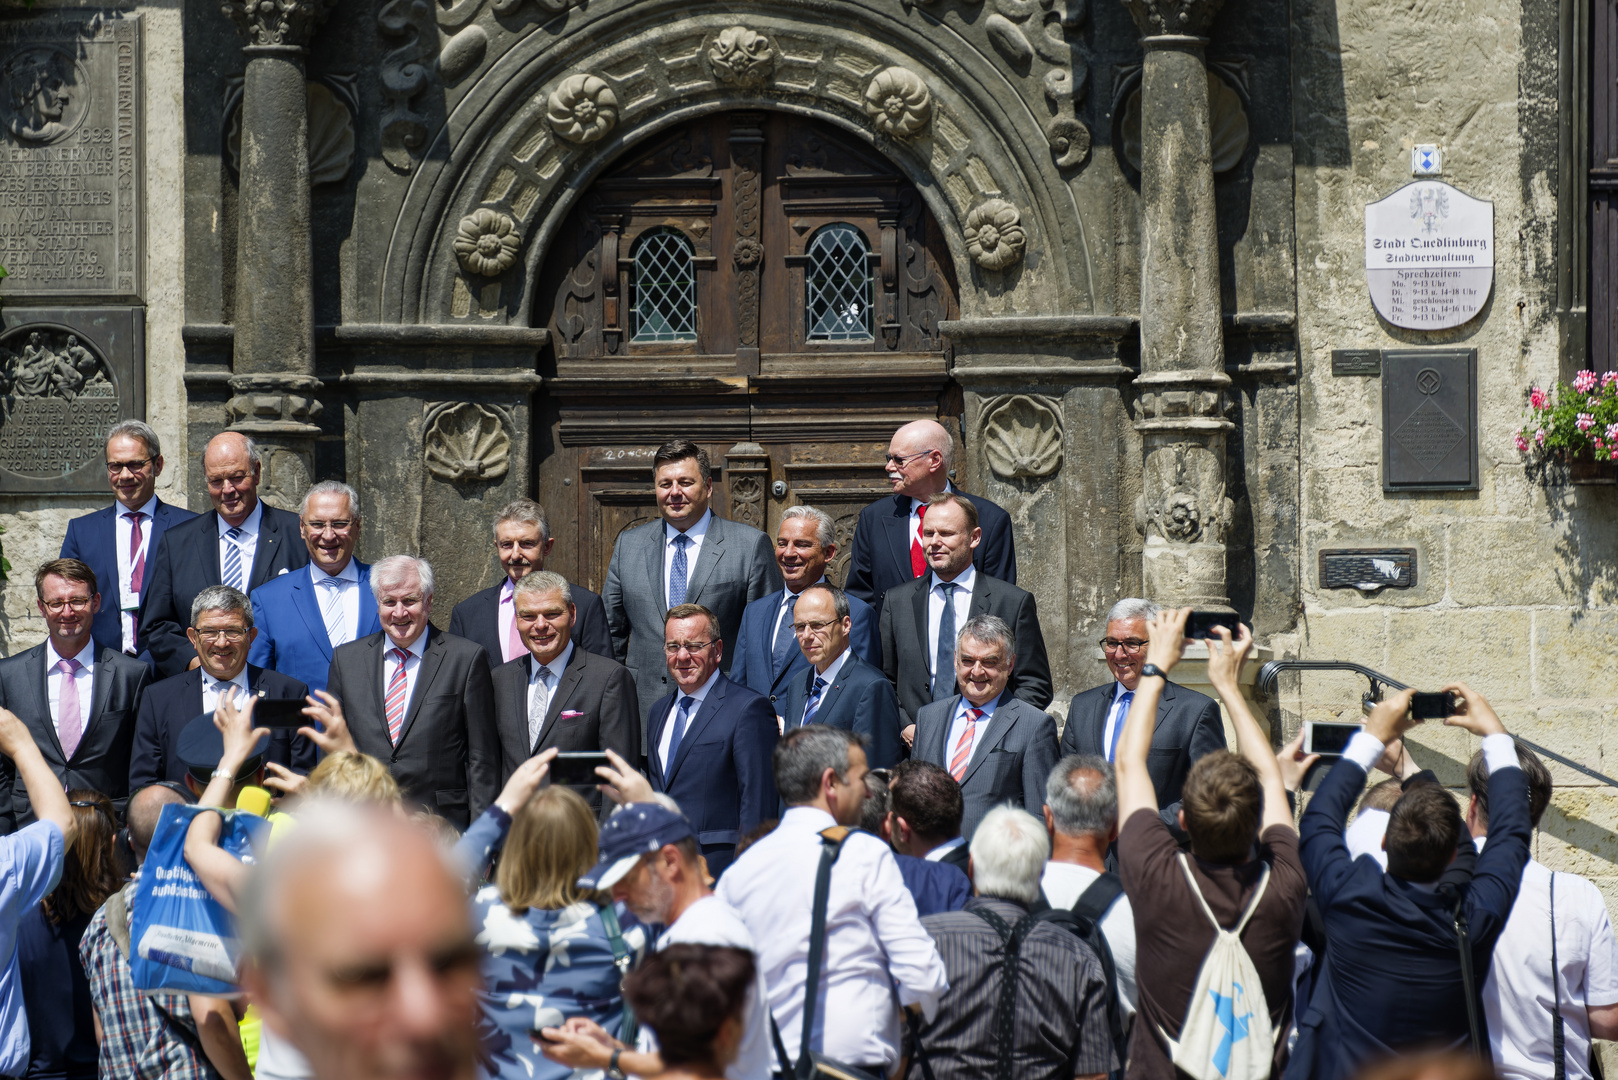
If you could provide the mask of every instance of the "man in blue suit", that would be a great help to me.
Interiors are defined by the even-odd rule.
[[[1445,688],[1459,697],[1458,712],[1443,722],[1480,736],[1488,769],[1489,841],[1477,858],[1471,885],[1462,892],[1437,886],[1466,830],[1453,797],[1436,783],[1416,784],[1391,809],[1384,841],[1388,860],[1386,872],[1369,854],[1352,859],[1343,840],[1347,814],[1363,791],[1368,771],[1389,744],[1413,727],[1408,689],[1378,704],[1310,801],[1300,823],[1302,860],[1325,926],[1326,956],[1308,1007],[1298,1018],[1299,1035],[1285,1074],[1291,1080],[1333,1080],[1356,1073],[1363,1063],[1397,1053],[1436,1047],[1464,1047],[1469,1035],[1467,994],[1463,986],[1456,927],[1457,899],[1469,934],[1474,997],[1486,980],[1495,944],[1513,907],[1528,858],[1531,829],[1528,785],[1510,736],[1486,700],[1460,683]],[[1488,1053],[1488,1036],[1479,1030],[1482,1053]],[[1400,992],[1388,994],[1390,971]]]
[[[311,691],[326,689],[333,648],[381,631],[375,598],[370,588],[370,567],[352,557],[362,528],[358,496],[350,486],[338,481],[325,481],[310,488],[300,508],[300,531],[308,552],[309,566],[271,579],[252,592],[251,601],[258,634],[248,658],[250,665],[276,670],[307,685]]]
[[[677,691],[654,702],[649,717],[648,773],[654,790],[672,796],[691,822],[710,873],[717,878],[732,859],[738,839],[778,810],[772,759],[778,735],[776,717],[766,698],[729,680],[720,669],[723,645],[718,618],[709,609],[697,604],[681,604],[669,610],[665,624],[665,656]]]
[[[115,504],[70,521],[59,557],[81,560],[91,568],[102,587],[102,604],[92,623],[92,638],[98,650],[108,648],[152,662],[137,638],[140,605],[149,555],[157,550],[158,541],[167,529],[198,515],[188,510],[167,504],[155,496],[155,484],[165,465],[156,431],[139,420],[125,420],[110,429],[106,446],[107,475],[116,499]]]
[[[792,506],[783,513],[776,539],[775,557],[785,582],[785,588],[750,602],[744,609],[728,678],[768,697],[778,714],[782,716],[787,686],[809,667],[793,633],[794,608],[804,589],[826,580],[825,570],[836,554],[834,522],[827,513],[809,506]],[[850,642],[854,653],[868,664],[880,668],[881,656],[876,613],[866,602],[849,596]]]
[[[850,646],[851,602],[842,590],[824,582],[805,589],[797,603],[793,629],[808,667],[790,682],[785,702],[783,731],[811,724],[823,724],[853,731],[865,737],[867,758],[871,768],[888,769],[898,762],[902,754],[900,711],[895,690],[881,670],[857,656]]]

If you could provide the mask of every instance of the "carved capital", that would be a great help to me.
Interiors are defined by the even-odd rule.
[[[279,46],[306,47],[310,42],[316,29],[335,6],[336,0],[223,0],[222,9],[236,24],[238,29],[247,39],[249,47]]]
[[[1205,35],[1224,0],[1124,0],[1143,36],[1148,37],[1172,35],[1199,36]]]

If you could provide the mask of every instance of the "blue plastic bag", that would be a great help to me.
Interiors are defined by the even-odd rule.
[[[237,994],[236,967],[240,952],[234,917],[209,894],[184,858],[187,830],[198,814],[220,812],[215,808],[171,804],[164,806],[141,873],[135,897],[131,929],[131,977],[135,989],[226,996]],[[246,812],[225,812],[220,847],[245,862],[253,862],[255,843],[268,827],[264,819]]]

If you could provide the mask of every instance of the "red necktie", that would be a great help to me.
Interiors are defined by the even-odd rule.
[[[949,766],[950,773],[958,783],[963,781],[972,752],[974,724],[982,718],[982,710],[977,708],[969,708],[966,715],[967,723],[958,741]]]
[[[927,569],[927,564],[920,541],[921,526],[927,507],[925,503],[917,508],[918,523],[917,532],[913,537],[910,551],[912,575],[915,579],[923,576]]]
[[[390,651],[397,660],[396,670],[388,685],[385,697],[385,714],[391,743],[397,745],[405,714],[407,698],[407,681],[405,665],[409,655],[405,650],[395,648]]]
[[[131,591],[139,595],[142,589],[145,563],[145,554],[141,549],[143,535],[141,522],[145,515],[138,512],[129,512],[123,515],[131,521],[130,559],[132,564],[131,579]]]

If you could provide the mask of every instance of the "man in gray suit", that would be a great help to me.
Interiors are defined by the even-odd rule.
[[[386,762],[408,801],[421,804],[464,830],[498,795],[501,764],[490,671],[485,651],[472,641],[438,631],[428,622],[433,596],[433,571],[427,561],[404,555],[385,558],[371,568],[370,580],[383,630],[334,649],[327,691],[341,702],[356,749]]]
[[[784,587],[769,538],[758,529],[716,517],[708,507],[713,493],[708,453],[689,440],[677,439],[661,445],[654,456],[654,486],[661,520],[624,531],[617,540],[602,595],[616,654],[627,666],[637,688],[641,720],[641,753],[645,751],[645,724],[653,705],[673,691],[663,650],[665,615],[680,604],[701,604],[716,615],[724,645],[722,670],[729,670],[744,609],[749,602]]]
[[[992,807],[1008,801],[1038,817],[1043,809],[1047,777],[1059,758],[1055,723],[1048,714],[1007,692],[1008,681],[1016,663],[1016,642],[1010,626],[996,616],[978,616],[967,621],[957,638],[954,651],[955,677],[962,693],[921,707],[917,720],[913,759],[943,766],[960,784],[964,807],[961,835],[969,841],[979,821]]]
[[[622,663],[589,652],[571,640],[577,613],[570,583],[558,573],[537,570],[522,577],[514,587],[514,620],[530,654],[495,668],[492,674],[501,751],[500,783],[502,787],[519,765],[533,755],[552,747],[564,752],[613,750],[630,761],[639,753],[639,715],[633,680]],[[581,792],[595,809],[602,807],[599,793],[593,785]]]

